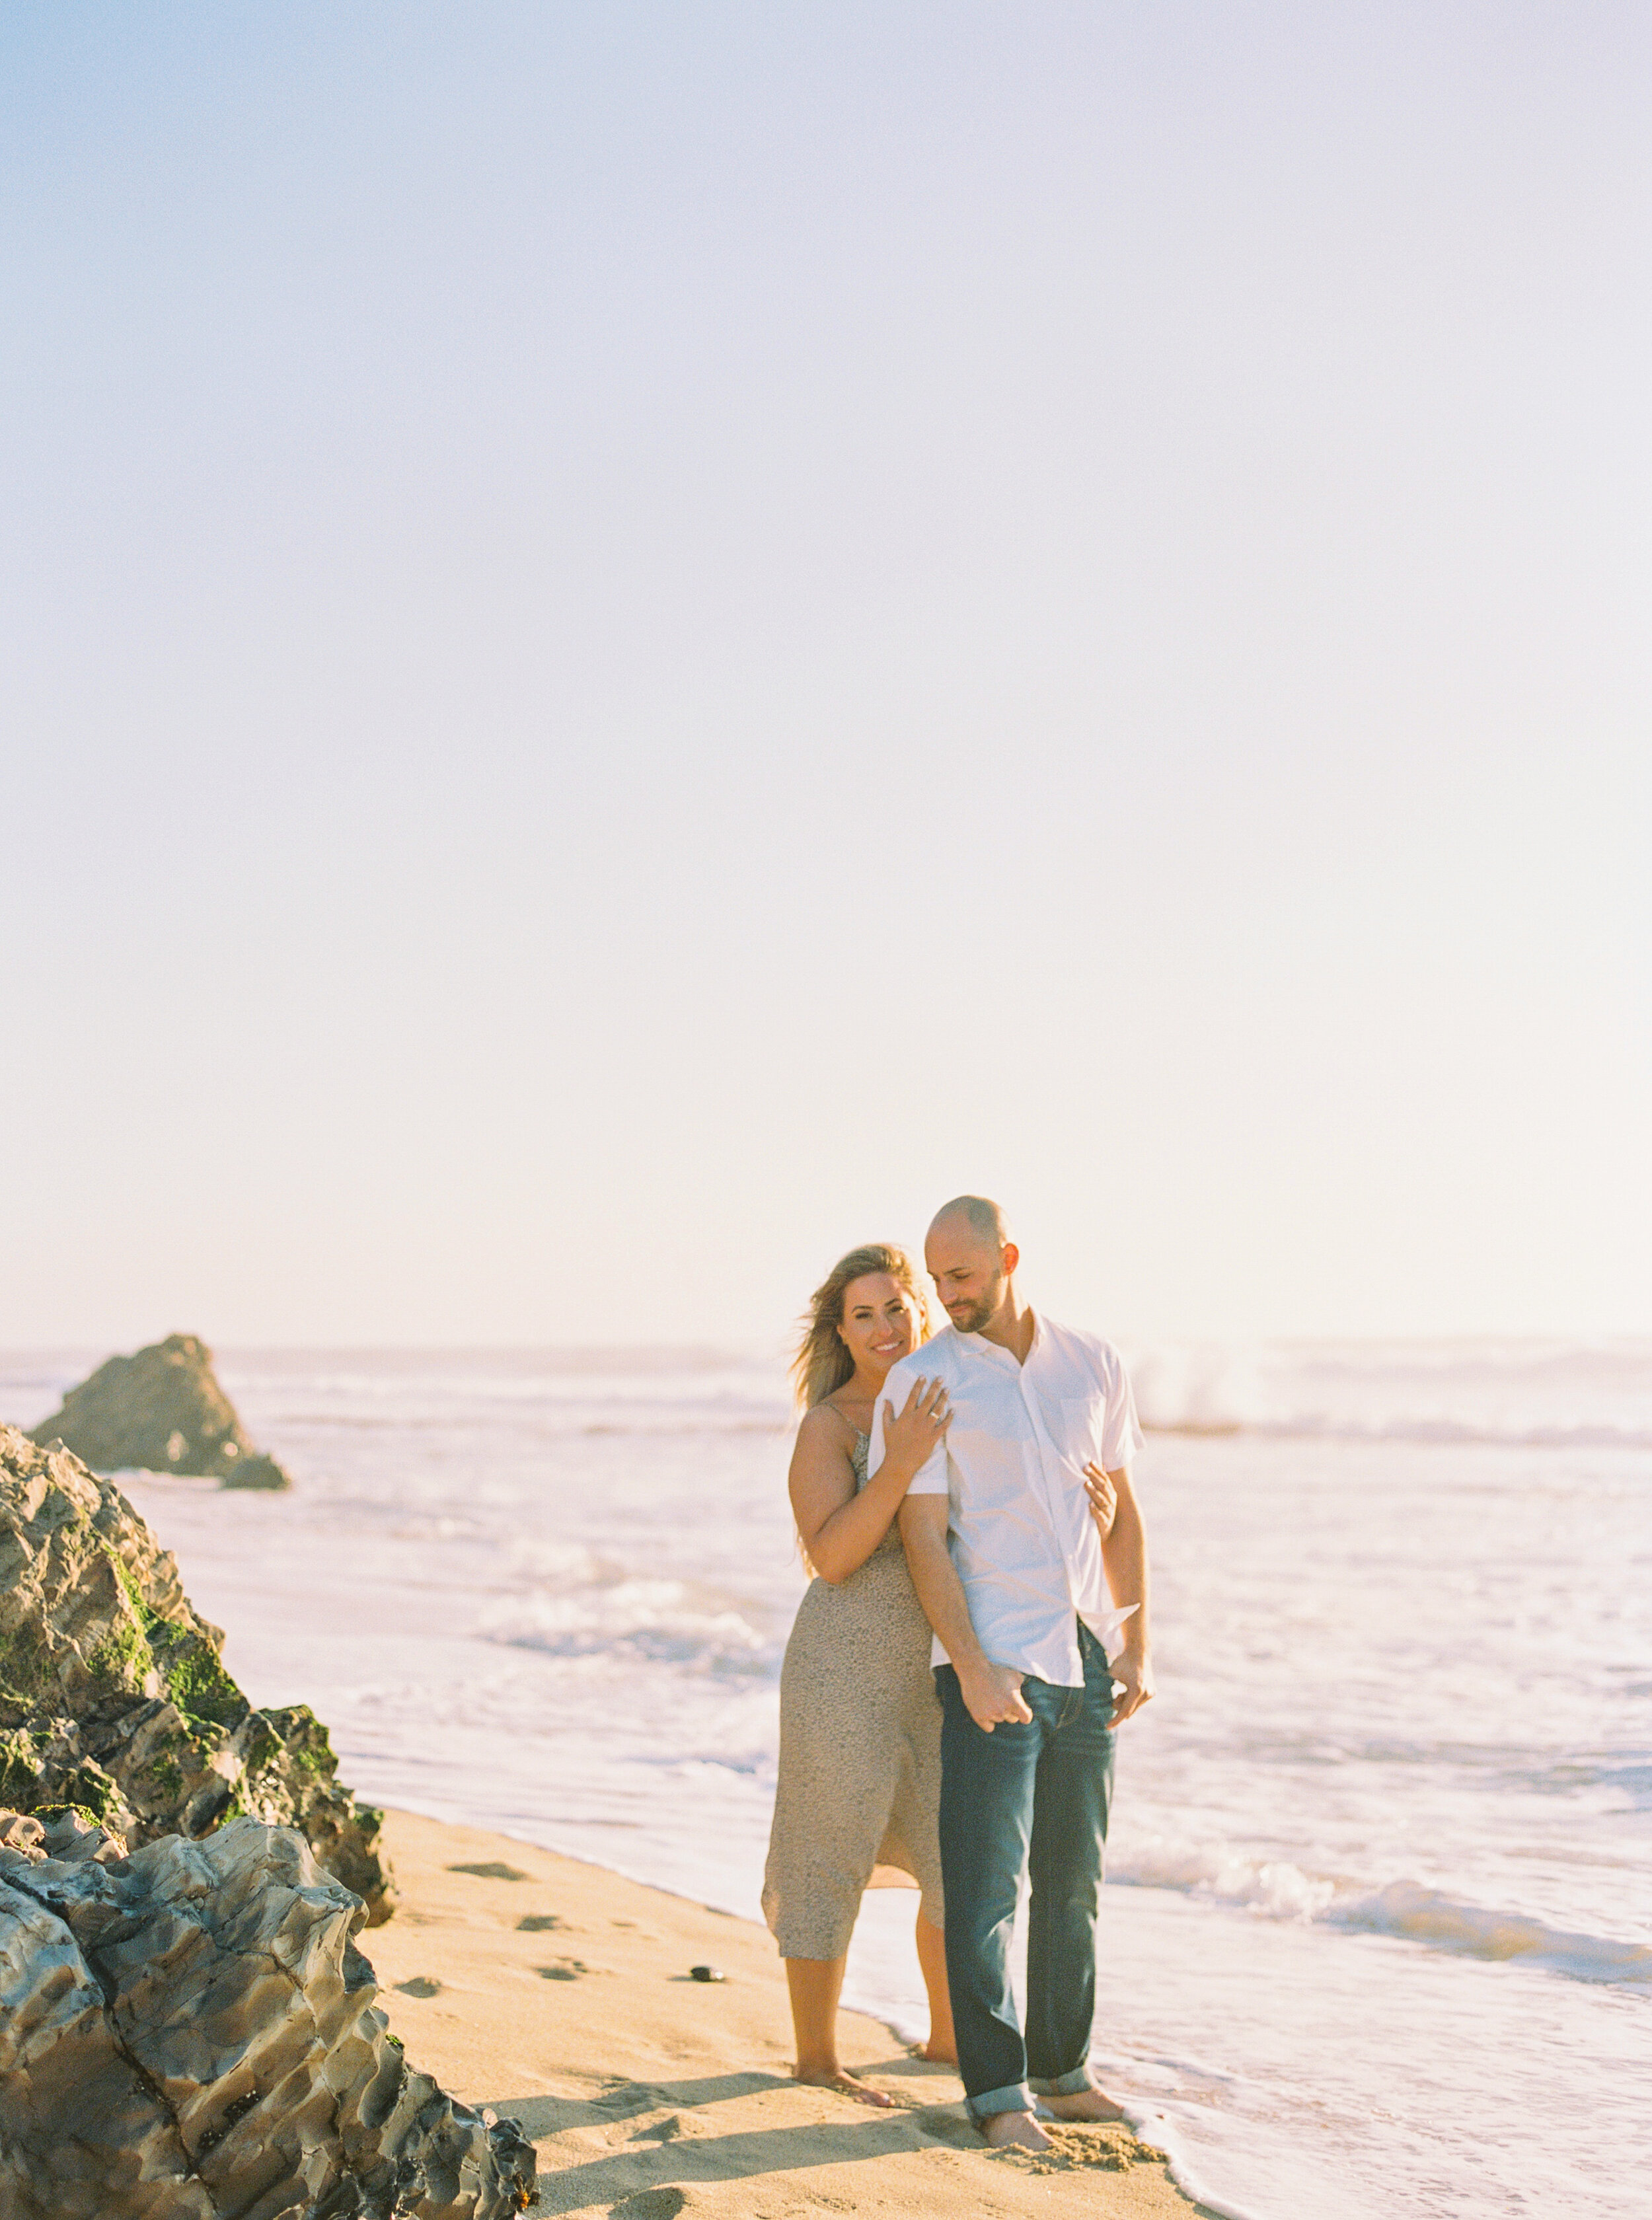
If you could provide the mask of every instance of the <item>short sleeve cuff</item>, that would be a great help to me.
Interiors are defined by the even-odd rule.
[[[907,1492],[909,1496],[946,1495],[950,1491],[946,1450],[943,1447],[934,1451],[914,1476]]]
[[[1104,1469],[1116,1471],[1127,1468],[1144,1447],[1144,1437],[1132,1414],[1121,1427],[1116,1428],[1116,1437],[1110,1437],[1106,1446],[1103,1460]]]

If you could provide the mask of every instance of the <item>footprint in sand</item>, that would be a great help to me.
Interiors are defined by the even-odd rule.
[[[666,2185],[634,2192],[610,2208],[611,2220],[673,2220],[690,2206],[689,2192],[676,2185]]]
[[[441,1993],[442,1985],[430,1977],[416,1976],[394,1985],[397,1992],[416,1999],[426,1999],[433,1998]]]
[[[552,1913],[527,1914],[517,1922],[517,1931],[539,1932],[562,1929],[567,1923],[558,1915]]]
[[[564,1958],[552,1964],[536,1967],[533,1970],[543,1979],[553,1980],[572,1980],[604,1969],[592,1967],[578,1959]]]
[[[530,1875],[501,1861],[450,1864],[446,1869],[451,1872],[502,1881],[521,1882],[528,1880]]]

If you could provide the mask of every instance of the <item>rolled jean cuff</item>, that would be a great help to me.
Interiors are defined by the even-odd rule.
[[[979,2128],[990,2117],[1002,2113],[1033,2111],[1032,2099],[1027,2086],[1024,2083],[1005,2086],[966,2098],[966,2110],[973,2123]]]
[[[1088,2065],[1082,2065],[1072,2071],[1050,2080],[1030,2076],[1027,2086],[1032,2092],[1043,2097],[1063,2096],[1076,2092],[1092,2086]]]

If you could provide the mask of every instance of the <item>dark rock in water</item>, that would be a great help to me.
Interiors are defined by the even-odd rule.
[[[224,1475],[222,1484],[227,1488],[264,1490],[280,1490],[291,1487],[290,1477],[277,1461],[265,1454],[254,1452],[240,1457],[232,1470]]]
[[[284,1489],[291,1481],[276,1461],[254,1450],[214,1374],[211,1353],[196,1337],[176,1334],[128,1357],[113,1356],[66,1396],[59,1411],[33,1430],[32,1438],[46,1445],[58,1440],[95,1470],[106,1472],[131,1469],[219,1477],[228,1487]]]
[[[376,2004],[373,1971],[352,1942],[365,1915],[359,1900],[317,1868],[302,1836],[243,1817],[202,1843],[169,1836],[132,1852],[104,1830],[63,1818],[48,1826],[0,1811],[0,2087],[5,2090],[0,2150],[0,2211],[14,2220],[501,2220],[530,2203],[535,2171],[533,2149],[514,2121],[489,2123],[409,2067]]]
[[[61,1447],[47,1452],[16,1430],[0,1426],[0,1801],[36,1814],[72,1805],[138,1846],[172,1834],[197,1838],[239,1814],[300,1830],[324,1868],[365,1901],[371,1925],[389,1917],[396,1900],[390,1871],[376,1844],[383,1815],[355,1802],[338,1781],[327,1730],[305,1706],[254,1710],[221,1663],[223,1635],[196,1614],[181,1591],[176,1564],[117,1489]]]

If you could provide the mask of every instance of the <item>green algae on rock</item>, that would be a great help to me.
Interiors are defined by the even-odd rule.
[[[221,1664],[222,1634],[195,1613],[182,1591],[175,1562],[117,1488],[62,1447],[47,1450],[17,1430],[0,1426],[0,1801],[26,1813],[72,1806],[138,1845],[172,1834],[199,1839],[227,1818],[244,1815],[302,1833],[321,1866],[365,1900],[372,1925],[388,1918],[395,1902],[391,1876],[377,1844],[382,1816],[340,1787],[327,1730],[306,1706],[254,1709]]]

